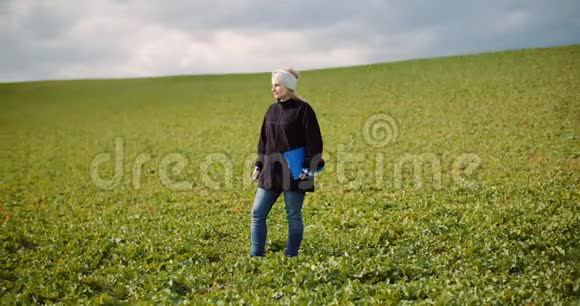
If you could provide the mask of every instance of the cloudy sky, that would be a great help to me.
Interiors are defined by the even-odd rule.
[[[575,44],[580,43],[580,0],[504,0],[472,1],[467,0],[413,1],[364,0],[347,2],[304,0],[282,1],[234,0],[190,1],[115,0],[57,1],[0,0],[0,82],[29,80],[115,77],[135,77],[186,74],[229,73],[269,71],[280,66],[292,66],[301,70],[500,50]]]

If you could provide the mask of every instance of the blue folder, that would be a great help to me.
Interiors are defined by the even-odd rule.
[[[306,153],[304,147],[301,147],[285,152],[283,154],[288,164],[288,167],[294,180],[300,179],[299,178],[302,170],[305,157]],[[324,168],[316,169],[316,173],[324,170]]]

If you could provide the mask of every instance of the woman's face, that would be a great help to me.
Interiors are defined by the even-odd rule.
[[[272,86],[272,92],[275,98],[276,99],[280,99],[284,100],[290,97],[290,90],[286,87],[283,85],[276,83],[275,82]]]

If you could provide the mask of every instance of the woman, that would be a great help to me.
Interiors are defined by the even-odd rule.
[[[314,111],[311,106],[296,94],[297,83],[299,76],[295,70],[289,68],[275,70],[272,74],[272,92],[276,100],[268,109],[263,120],[258,146],[258,156],[252,176],[254,182],[258,181],[258,187],[251,214],[252,219],[251,230],[251,256],[265,256],[265,244],[267,236],[267,227],[266,220],[269,212],[281,193],[284,194],[285,206],[288,224],[288,240],[285,255],[289,257],[297,256],[303,236],[303,229],[302,208],[306,192],[314,192],[314,174],[324,166],[324,161],[321,157],[323,146],[319,125]],[[296,180],[290,170],[284,152],[304,149],[304,156],[302,164],[302,170]]]

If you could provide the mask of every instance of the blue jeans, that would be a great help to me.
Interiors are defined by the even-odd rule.
[[[265,256],[265,246],[267,235],[267,217],[272,207],[282,192],[281,191],[269,190],[258,188],[253,205],[251,213],[251,256]],[[305,192],[289,192],[284,192],[285,208],[287,213],[288,229],[288,239],[285,254],[287,257],[297,256],[303,236],[303,230],[302,208],[305,196]]]

